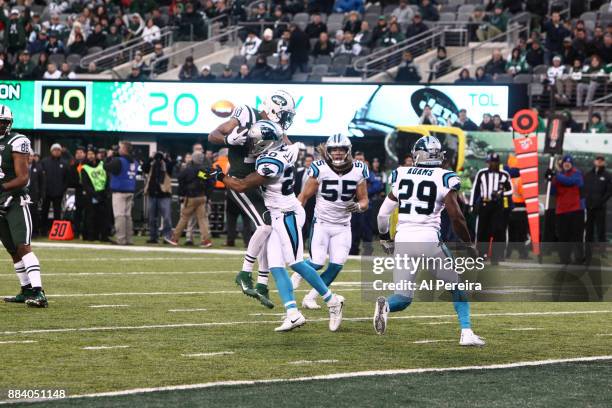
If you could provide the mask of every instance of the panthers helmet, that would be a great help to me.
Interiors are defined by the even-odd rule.
[[[9,107],[5,105],[0,105],[0,139],[4,137],[10,133],[12,128],[13,120],[13,115]]]
[[[277,90],[267,97],[263,104],[264,110],[269,120],[280,125],[284,130],[288,130],[292,124],[295,113],[295,103],[293,97],[287,92],[283,90]]]
[[[423,136],[417,140],[412,149],[412,155],[414,160],[415,166],[440,166],[444,159],[444,153],[442,150],[442,145],[436,137],[432,136]]]
[[[350,139],[346,136],[340,134],[336,134],[328,138],[325,144],[324,152],[326,161],[334,168],[338,170],[342,170],[352,163],[352,158],[351,151],[352,145]],[[331,151],[335,148],[341,148],[345,150],[345,154],[341,160],[334,160]]]
[[[248,132],[249,154],[253,156],[258,156],[275,147],[282,143],[282,138],[284,133],[282,128],[278,124],[268,120],[261,120],[252,125]]]

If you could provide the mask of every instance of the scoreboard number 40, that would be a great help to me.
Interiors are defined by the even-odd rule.
[[[86,125],[87,90],[85,86],[77,86],[71,87],[47,85],[42,87],[41,92],[42,96],[41,111],[41,124],[46,125]]]

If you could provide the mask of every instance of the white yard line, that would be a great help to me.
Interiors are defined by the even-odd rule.
[[[238,289],[234,290],[203,291],[168,292],[125,292],[103,293],[91,293],[69,294],[57,294],[45,295],[49,298],[83,297],[95,297],[132,296],[162,296],[185,295],[215,294],[242,294],[241,290]],[[354,291],[360,291],[361,289],[353,288],[355,289],[346,288],[341,291],[343,292]],[[300,290],[298,289],[293,292],[310,292],[310,289],[306,289]],[[274,289],[272,292],[276,292]],[[8,297],[9,295],[3,295]]]
[[[208,357],[224,355],[231,355],[235,353],[232,351],[223,351],[221,352],[217,352],[199,353],[185,354],[181,354],[181,356],[186,357]]]
[[[451,342],[455,340],[434,339],[427,339],[425,340],[420,340],[411,342],[414,344],[426,344],[444,342]]]
[[[22,341],[0,341],[0,344],[27,344],[36,343],[39,341],[31,340],[24,340]]]
[[[118,308],[129,307],[130,305],[123,304],[119,304],[117,305],[90,305],[89,308]]]
[[[612,333],[602,333],[600,334],[595,334],[598,336],[612,336]]]
[[[82,350],[98,350],[117,349],[121,349],[128,348],[131,346],[125,345],[117,345],[113,346],[92,346],[82,347]]]
[[[146,271],[124,272],[79,272],[71,273],[57,272],[43,273],[44,277],[59,276],[73,277],[82,276],[120,276],[124,275],[135,276],[142,275],[142,276],[165,275],[209,275],[229,273],[236,274],[236,270],[221,270],[217,271],[183,271],[179,272],[175,271]],[[14,279],[14,276],[9,274],[0,274],[0,278]],[[347,270],[342,273],[360,273],[360,270]],[[339,283],[334,282],[332,286],[336,285],[340,286],[344,283],[338,282]]]
[[[167,261],[171,262],[180,261],[191,261],[214,260],[227,260],[229,256],[227,255],[223,257],[183,257],[103,257],[87,258],[87,261],[113,261],[128,262],[132,261],[136,262],[149,261]],[[41,263],[48,262],[73,262],[77,263],[81,260],[77,258],[55,258],[41,257],[40,259]]]
[[[511,328],[508,330],[515,331],[530,331],[543,330],[542,328],[530,327],[525,327],[521,328]]]
[[[249,316],[285,316],[285,313],[250,313]]]
[[[449,321],[444,321],[442,322],[434,322],[418,323],[421,325],[438,325],[451,324],[455,324],[455,322]]]
[[[171,309],[167,311],[173,313],[180,312],[194,312],[207,311],[207,309],[203,308],[195,308],[191,309]]]
[[[245,251],[243,250],[215,249],[183,248],[169,247],[128,246],[92,244],[69,243],[32,242],[32,246],[35,248],[54,249],[83,249],[132,252],[165,253],[174,253],[178,254],[185,253],[194,255],[197,254],[206,254],[238,256],[243,256]]]
[[[277,320],[251,320],[247,321],[208,322],[204,323],[184,323],[132,326],[112,326],[73,328],[40,329],[11,331],[0,332],[0,335],[31,334],[77,332],[104,331],[135,330],[174,328],[207,327],[216,327],[251,324],[278,324]],[[498,313],[480,313],[472,314],[472,317],[495,317],[518,316],[548,316],[571,315],[612,313],[612,310],[596,310],[592,311],[570,311],[548,312],[520,312]],[[455,317],[455,315],[409,315],[405,316],[395,316],[389,317],[389,319],[396,320],[433,319]],[[343,318],[343,321],[369,321],[373,318],[369,316],[367,317]],[[318,318],[314,319],[309,319],[307,323],[323,322],[327,323],[329,318]]]
[[[292,365],[300,365],[319,364],[330,364],[339,362],[339,360],[331,359],[327,359],[329,360],[300,360],[288,362],[287,364]]]
[[[582,357],[559,359],[528,361],[500,364],[472,366],[441,367],[385,370],[351,372],[305,377],[272,379],[266,380],[245,380],[225,381],[147,388],[140,388],[118,391],[77,395],[70,396],[69,398],[98,397],[110,397],[166,391],[174,391],[196,389],[201,389],[225,386],[237,386],[294,382],[300,382],[318,380],[342,379],[347,378],[384,376],[408,374],[419,374],[433,372],[446,372],[461,371],[484,370],[492,370],[549,365],[578,362],[582,362],[605,361],[612,360],[612,355],[604,355],[602,356]],[[13,403],[16,401],[2,401],[2,403]]]

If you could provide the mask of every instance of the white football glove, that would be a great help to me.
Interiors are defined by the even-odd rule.
[[[233,129],[231,133],[225,137],[226,144],[233,145],[243,145],[246,143],[247,139],[247,135],[248,129],[245,129],[239,132],[238,131],[238,126]]]
[[[361,213],[365,210],[363,210],[358,202],[350,202],[347,206],[347,212],[354,213]]]

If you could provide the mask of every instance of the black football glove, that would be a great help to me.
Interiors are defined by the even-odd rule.
[[[545,173],[545,177],[546,181],[551,182],[556,173],[555,171],[551,169],[547,169]]]
[[[212,173],[210,173],[210,176],[214,176],[216,180],[222,182],[225,176],[222,169],[219,165],[217,165]]]

